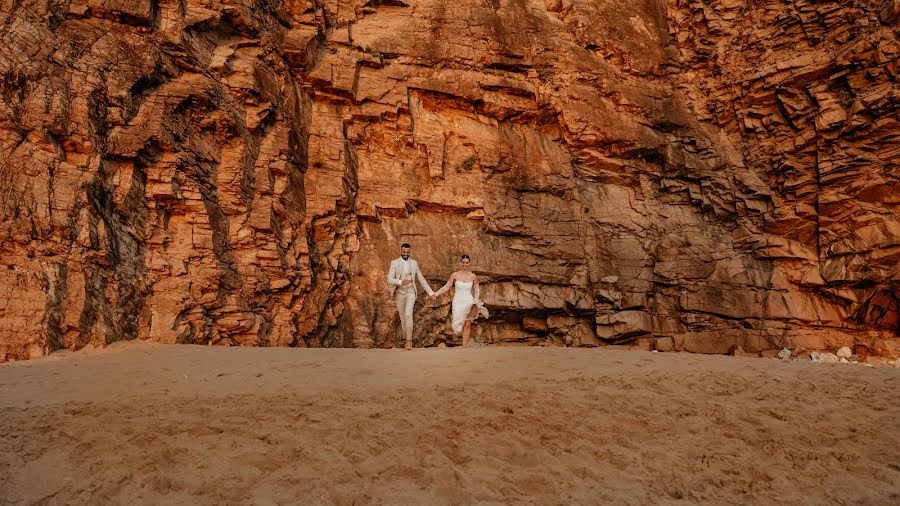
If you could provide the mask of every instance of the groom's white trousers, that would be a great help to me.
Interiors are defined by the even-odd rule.
[[[406,341],[411,341],[413,333],[413,313],[416,300],[416,292],[412,284],[404,286],[402,285],[396,288],[394,296],[395,301],[400,318],[402,334]]]

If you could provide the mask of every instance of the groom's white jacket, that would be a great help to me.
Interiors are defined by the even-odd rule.
[[[402,258],[398,257],[391,262],[390,268],[388,273],[387,280],[391,297],[393,297],[397,286],[402,286],[402,280],[400,277],[403,271]],[[418,280],[429,295],[433,294],[433,291],[419,269],[417,262],[413,259],[408,259],[409,266],[413,279]],[[415,281],[412,284],[415,293],[417,293]]]

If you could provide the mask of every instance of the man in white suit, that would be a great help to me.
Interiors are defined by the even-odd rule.
[[[433,291],[419,269],[416,261],[410,258],[411,248],[410,244],[403,243],[400,250],[400,257],[392,261],[389,270],[387,280],[391,296],[395,301],[400,317],[402,330],[405,340],[405,348],[408,350],[412,348],[413,320],[413,313],[417,292],[415,279],[421,284],[428,295],[433,295]]]

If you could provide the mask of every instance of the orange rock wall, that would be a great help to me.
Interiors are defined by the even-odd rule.
[[[897,344],[900,291],[900,224],[897,1],[742,1],[642,0],[340,1],[0,0],[0,362],[134,338],[180,343],[270,346],[390,346],[397,343],[397,315],[383,281],[400,242],[408,241],[434,289],[444,283],[462,252],[471,255],[493,318],[476,326],[476,338],[486,343],[621,344],[709,353],[762,352],[787,346],[823,349],[861,342],[889,355]],[[440,308],[417,308],[416,344],[428,345],[450,338],[447,300]]]

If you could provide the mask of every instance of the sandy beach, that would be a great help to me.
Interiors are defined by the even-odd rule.
[[[59,354],[43,359],[0,366],[0,501],[13,504],[343,504],[598,503],[621,504],[898,504],[900,496],[900,369],[728,357],[596,349],[512,348],[386,350],[196,347],[130,342],[87,353]]]

